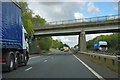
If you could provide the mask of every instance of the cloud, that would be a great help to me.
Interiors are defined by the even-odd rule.
[[[39,14],[42,18],[45,18],[48,22],[55,21],[65,20],[74,19],[75,18],[74,15],[75,12],[79,12],[77,11],[82,8],[85,4],[85,2],[29,2],[29,8],[32,9],[35,14]]]
[[[65,44],[65,43],[69,45],[70,47],[74,47],[74,45],[78,44],[78,35],[73,35],[75,36],[52,36],[52,37],[54,40],[59,39]]]
[[[116,2],[117,5],[118,6],[113,9],[118,11],[119,9],[120,11],[120,2]]]
[[[118,7],[115,7],[114,10],[118,10]]]
[[[86,13],[89,14],[97,14],[95,13],[99,14],[100,12],[99,8],[97,8],[93,5],[95,4],[91,2],[89,2],[87,6]]]
[[[14,1],[23,2],[27,2],[25,1],[30,2],[119,2],[120,0],[12,0]],[[0,1],[5,2],[11,2],[11,0],[0,0]]]
[[[116,2],[120,1],[120,0],[28,0],[26,1],[33,2]],[[25,0],[21,0],[23,1]]]
[[[76,19],[84,18],[83,14],[78,12],[76,13],[74,13],[75,20]]]

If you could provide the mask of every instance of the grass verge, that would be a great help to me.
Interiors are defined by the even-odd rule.
[[[50,48],[53,50],[60,51],[60,50],[54,48]]]

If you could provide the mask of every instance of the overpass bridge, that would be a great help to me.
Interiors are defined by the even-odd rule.
[[[78,42],[80,51],[86,51],[86,43],[85,34],[90,34],[101,33],[120,32],[120,15],[111,15],[109,16],[103,16],[97,17],[87,18],[79,19],[69,20],[59,21],[53,22],[43,23],[45,24],[41,23],[38,23],[33,25],[35,33],[34,34],[35,37],[44,36],[55,36],[70,35],[79,35]]]
[[[87,35],[88,34],[101,33],[118,32],[120,23],[118,22],[120,22],[119,18],[120,20],[120,15],[113,15],[109,16],[105,16],[95,17],[89,18],[77,19],[71,20],[59,21],[53,22],[43,23],[45,24],[41,23],[36,24],[32,25],[34,26],[34,32],[35,30],[34,36],[49,36],[47,35],[54,36],[69,35],[75,35],[73,34],[78,35],[81,31],[85,31]]]

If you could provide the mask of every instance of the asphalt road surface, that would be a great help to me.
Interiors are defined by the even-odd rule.
[[[102,78],[100,77],[105,78],[118,78],[118,74],[106,68],[101,66],[101,65],[96,64],[81,57],[79,57],[79,58],[74,55],[69,51],[70,52],[59,51],[51,50],[54,52],[52,52],[47,55],[43,55],[35,57],[30,58],[30,59],[27,66],[25,66],[18,68],[18,69],[11,72],[3,72],[3,73],[2,77],[5,78]]]

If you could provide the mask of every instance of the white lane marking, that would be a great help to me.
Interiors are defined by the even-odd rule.
[[[27,71],[33,68],[31,67],[25,70],[26,71]]]
[[[77,59],[87,68],[98,78],[101,80],[106,80],[96,72],[86,64],[76,56],[74,54],[73,56]]]
[[[47,60],[44,60],[44,62],[47,62]]]

